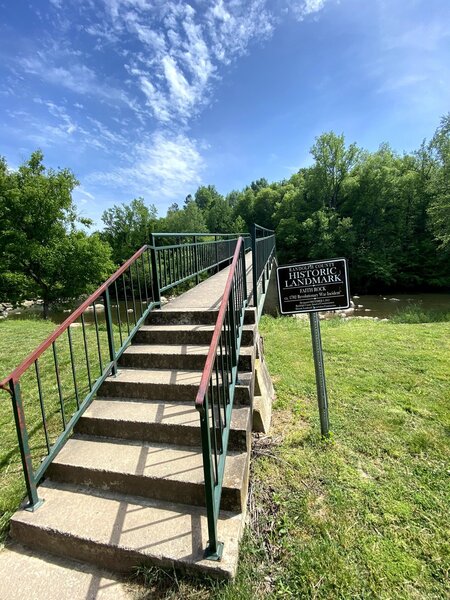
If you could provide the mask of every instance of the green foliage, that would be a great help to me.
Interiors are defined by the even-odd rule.
[[[450,249],[450,113],[449,113],[441,119],[441,123],[434,136],[430,144],[430,149],[433,154],[435,160],[436,166],[433,170],[430,185],[432,200],[428,209],[431,221],[431,227],[436,237],[441,243],[443,248]]]
[[[140,248],[144,245],[150,243],[150,233],[154,231],[157,220],[157,211],[154,205],[147,206],[142,198],[138,198],[131,201],[130,205],[124,204],[119,206],[115,205],[103,213],[102,218],[105,227],[101,235],[103,239],[109,243],[112,249],[113,258],[116,264],[121,264],[129,258]]]
[[[189,201],[182,210],[177,207],[168,210],[166,217],[160,220],[157,228],[159,232],[171,232],[175,233],[180,232],[197,232],[202,233],[208,231],[203,213],[202,211],[195,202]]]
[[[450,322],[450,311],[443,309],[425,309],[419,304],[411,304],[408,306],[399,310],[389,319],[393,323],[407,323],[411,324],[441,322]]]
[[[2,241],[0,248],[0,300],[18,302],[25,299],[41,298],[44,302],[44,317],[49,303],[76,297],[96,287],[111,272],[113,265],[110,259],[110,247],[96,234],[90,236],[76,229],[77,222],[88,226],[88,220],[82,220],[77,217],[71,194],[78,182],[73,174],[67,169],[56,171],[44,168],[42,152],[37,151],[16,171],[9,171],[4,160],[0,161],[0,233]]]

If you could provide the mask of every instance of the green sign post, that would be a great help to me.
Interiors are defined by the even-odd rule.
[[[319,317],[317,312],[322,311],[342,310],[350,307],[350,295],[349,291],[347,261],[343,258],[324,261],[315,261],[277,267],[277,280],[280,309],[281,314],[309,313],[318,402],[322,436],[329,436],[328,402]]]

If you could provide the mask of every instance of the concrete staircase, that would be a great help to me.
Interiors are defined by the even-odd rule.
[[[107,378],[96,398],[80,420],[73,435],[56,458],[48,472],[48,478],[38,489],[44,504],[36,512],[18,511],[11,520],[11,538],[32,549],[89,563],[117,572],[128,573],[143,564],[206,572],[214,576],[228,578],[234,576],[237,566],[238,544],[243,528],[247,496],[252,418],[253,374],[257,330],[254,309],[247,309],[239,363],[241,372],[236,392],[222,496],[222,510],[218,527],[219,537],[225,544],[221,562],[206,561],[202,556],[207,543],[207,531],[199,421],[194,402],[217,316],[217,310],[163,310],[153,312],[122,357],[117,376]]]

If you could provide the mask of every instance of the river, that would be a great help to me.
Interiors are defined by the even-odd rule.
[[[400,309],[410,305],[419,305],[425,309],[450,310],[450,293],[415,293],[403,294],[369,295],[353,296],[353,301],[355,305],[355,309],[354,316],[360,316],[384,318],[389,318]],[[42,315],[42,306],[34,306],[30,308],[20,308],[9,313],[8,319],[25,319]],[[54,322],[59,324],[67,318],[74,306],[68,306],[62,307],[53,307],[50,311],[50,319]],[[125,322],[126,315],[124,307],[121,307],[122,318]],[[85,316],[89,321],[89,315]]]

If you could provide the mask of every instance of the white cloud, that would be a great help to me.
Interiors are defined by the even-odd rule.
[[[109,172],[102,172],[94,173],[86,178],[89,183],[97,183],[113,185],[135,194],[144,196],[151,199],[171,199],[177,197],[184,198],[190,190],[200,182],[200,174],[204,166],[204,162],[197,148],[196,142],[183,134],[171,135],[162,131],[157,131],[151,137],[149,143],[138,144],[134,149],[131,166],[118,168]]]
[[[243,2],[236,0],[215,0],[196,9],[188,3],[171,0],[164,2],[151,2],[144,0],[103,0],[111,25],[104,25],[100,31],[98,26],[85,28],[88,33],[101,37],[107,30],[110,38],[117,35],[128,48],[121,47],[122,55],[127,57],[126,69],[141,92],[156,121],[163,124],[176,124],[187,125],[211,100],[211,87],[221,63],[228,64],[237,56],[246,52],[251,42],[265,39],[272,34],[274,19],[266,8],[266,0],[250,0]]]
[[[289,7],[295,16],[298,20],[302,20],[306,17],[313,14],[317,13],[323,9],[325,5],[328,0],[290,0]]]
[[[99,81],[95,72],[90,68],[83,64],[76,62],[67,66],[68,61],[65,61],[65,66],[61,66],[55,63],[49,53],[40,52],[34,57],[25,57],[18,60],[18,61],[24,72],[38,77],[43,81],[47,82],[54,85],[63,87],[73,92],[83,95],[95,96],[107,102],[120,102],[127,105],[131,108],[132,104],[126,93],[119,89],[104,82]]]

